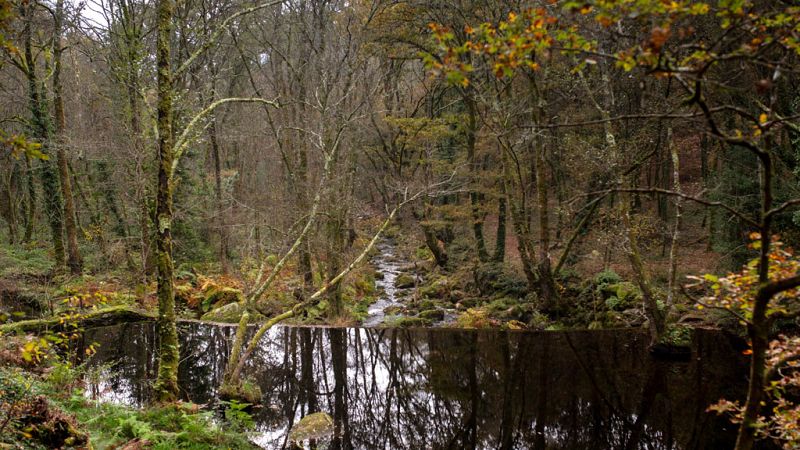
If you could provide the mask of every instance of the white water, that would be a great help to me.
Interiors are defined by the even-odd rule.
[[[399,289],[395,287],[395,282],[397,277],[400,273],[400,268],[404,265],[395,257],[394,246],[390,241],[385,240],[377,244],[376,248],[381,252],[371,260],[378,272],[383,274],[383,279],[376,280],[376,287],[383,292],[382,296],[368,308],[368,314],[362,323],[362,327],[374,327],[380,325],[384,320],[386,316],[384,310],[389,307],[394,306],[402,306],[406,289]]]

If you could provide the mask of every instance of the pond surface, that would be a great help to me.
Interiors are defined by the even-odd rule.
[[[256,411],[257,435],[253,440],[266,449],[288,448],[287,432],[301,417],[320,410],[333,416],[338,431],[328,448],[360,449],[732,449],[736,430],[724,420],[704,410],[721,397],[739,399],[745,389],[746,360],[741,355],[742,343],[717,332],[699,331],[694,334],[691,357],[684,361],[656,360],[647,353],[645,335],[636,331],[535,332],[476,331],[444,329],[394,329],[278,327],[269,332],[247,369],[263,390],[265,407]],[[101,342],[92,364],[114,364],[102,378],[89,384],[87,395],[138,406],[149,400],[155,369],[155,325],[146,323],[87,330],[84,343]],[[215,394],[233,338],[234,327],[186,323],[180,325],[181,347],[180,383],[186,398],[198,403],[215,404]]]

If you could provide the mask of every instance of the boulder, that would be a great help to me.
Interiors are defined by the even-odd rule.
[[[231,323],[238,323],[244,311],[243,305],[239,303],[230,303],[214,309],[205,314],[201,318],[201,320],[216,322]]]

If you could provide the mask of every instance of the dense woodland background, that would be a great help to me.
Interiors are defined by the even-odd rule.
[[[547,252],[555,266],[574,234],[578,235],[559,272],[589,277],[606,268],[630,274],[618,210],[620,195],[609,194],[595,206],[591,202],[623,176],[631,188],[673,190],[724,203],[740,211],[757,214],[758,184],[756,157],[744,150],[720,143],[706,134],[702,117],[671,119],[646,116],[677,110],[685,99],[678,82],[632,73],[602,59],[575,72],[572,58],[551,54],[545,69],[504,79],[496,77],[490,63],[474,55],[470,86],[454,85],[430,72],[419,55],[439,51],[427,25],[435,22],[455,30],[455,40],[467,40],[463,27],[504,20],[510,11],[525,10],[526,4],[407,2],[354,3],[289,1],[234,18],[213,46],[176,77],[175,128],[180,131],[197,112],[222,97],[262,97],[281,106],[229,103],[214,110],[199,127],[177,168],[175,188],[175,257],[178,265],[214,264],[224,271],[240,271],[247,263],[286,249],[308,209],[320,178],[325,155],[336,151],[332,178],[325,188],[320,221],[298,259],[302,271],[326,274],[343,264],[355,238],[369,232],[369,221],[397,203],[403,192],[418,189],[454,175],[448,189],[403,211],[399,227],[420,246],[427,245],[440,265],[500,261],[521,274]],[[153,273],[153,219],[155,208],[155,53],[154,5],[142,2],[111,2],[59,5],[24,3],[10,33],[19,52],[8,54],[2,72],[4,129],[44,140],[48,161],[3,152],[1,208],[5,243],[37,247],[51,243],[50,255],[91,273],[120,268],[143,284]],[[748,224],[724,210],[685,201],[677,255],[680,274],[737,269],[747,258]],[[657,280],[666,284],[676,208],[675,198],[643,191],[629,197],[642,254]],[[174,66],[180,66],[231,15],[249,6],[238,2],[185,2],[177,6],[172,43]],[[795,138],[791,127],[777,135],[776,196],[790,198],[797,194]],[[759,95],[758,82],[750,73],[719,69],[729,88],[720,94],[726,102]],[[781,78],[780,109],[788,115],[795,111],[794,78]],[[775,218],[786,242],[796,240],[793,216],[790,211]],[[619,151],[609,150],[602,116],[625,117],[610,128]],[[602,41],[647,39],[631,31],[599,37]],[[690,39],[714,35],[700,20]],[[733,125],[738,120],[733,113],[724,120]],[[679,167],[673,163],[672,148],[680,158]]]

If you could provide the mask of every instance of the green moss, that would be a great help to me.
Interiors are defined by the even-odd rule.
[[[34,246],[13,246],[3,245],[0,249],[0,277],[5,278],[30,277],[41,277],[45,276],[51,272],[53,268],[53,263],[46,247]]]
[[[425,261],[433,259],[433,254],[430,249],[426,246],[422,246],[417,248],[414,253],[415,259]]]
[[[423,327],[432,325],[433,321],[422,317],[403,317],[397,319],[393,324],[399,327]]]
[[[197,450],[225,448],[246,449],[257,449],[247,439],[246,434],[236,430],[228,430],[228,426],[215,420],[212,412],[202,410],[195,404],[173,404],[143,409],[136,409],[117,404],[96,402],[88,399],[79,391],[64,391],[64,384],[58,384],[61,377],[44,381],[28,373],[9,369],[0,369],[0,382],[7,384],[0,388],[0,404],[10,400],[9,395],[18,395],[22,401],[31,402],[44,397],[48,399],[46,408],[52,418],[59,418],[72,428],[72,441],[63,443],[64,449],[73,445],[82,448],[78,440],[79,436],[88,434],[93,449],[117,448],[134,439],[150,442],[147,448],[163,450],[180,448]],[[15,426],[16,421],[11,421],[11,428],[7,428],[0,439],[0,444],[11,444],[13,448],[56,448],[51,445],[43,445],[23,435]],[[70,378],[78,376],[74,373]]]
[[[622,278],[614,271],[610,269],[606,269],[596,274],[593,281],[595,285],[600,286],[618,283],[622,281]]]
[[[419,313],[417,317],[435,322],[444,320],[444,311],[439,309],[428,309],[430,310],[425,310]]]
[[[400,288],[400,289],[413,287],[415,284],[415,280],[414,276],[406,273],[401,273],[403,274],[399,274],[395,280],[395,287]]]
[[[450,289],[447,277],[440,276],[428,282],[419,288],[419,296],[437,299],[443,299],[448,296]]]

